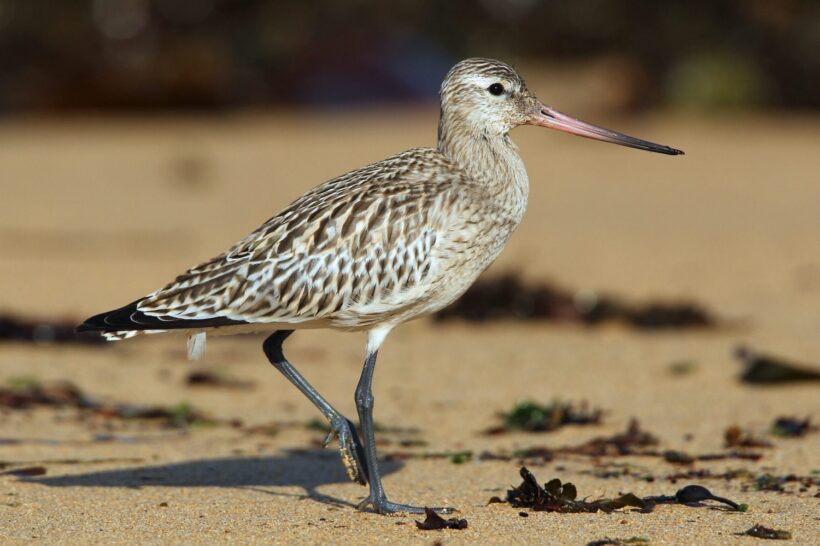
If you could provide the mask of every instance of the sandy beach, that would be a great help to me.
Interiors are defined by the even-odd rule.
[[[531,187],[527,217],[487,277],[514,270],[529,280],[616,295],[633,302],[689,300],[697,302],[731,325],[714,329],[647,332],[612,324],[591,327],[511,320],[485,323],[416,321],[394,331],[382,349],[375,379],[376,420],[386,428],[418,429],[382,433],[386,490],[394,500],[426,505],[453,505],[470,524],[466,530],[420,531],[411,517],[384,517],[354,510],[367,490],[348,481],[335,448],[318,449],[323,433],[304,425],[320,414],[265,361],[259,337],[211,338],[202,362],[187,363],[183,337],[148,336],[107,346],[0,344],[0,382],[26,376],[46,383],[67,380],[97,400],[140,405],[189,403],[220,423],[176,429],[82,414],[73,408],[0,409],[0,459],[8,470],[43,465],[46,474],[35,476],[0,475],[0,536],[4,543],[92,544],[319,543],[376,544],[583,544],[605,538],[647,537],[650,544],[753,544],[760,539],[738,535],[757,523],[792,532],[794,544],[818,544],[820,433],[785,439],[768,433],[777,416],[820,418],[818,383],[751,386],[738,381],[743,368],[733,355],[738,344],[820,368],[820,119],[677,115],[591,121],[686,150],[678,159],[649,154],[530,128],[513,132],[528,168]],[[60,121],[8,120],[0,125],[0,310],[28,317],[76,320],[129,302],[157,288],[187,268],[222,251],[309,188],[329,178],[410,147],[435,143],[435,108],[334,113],[249,113],[198,119],[77,118]],[[530,469],[542,483],[556,477],[575,484],[581,497],[669,495],[691,482],[750,507],[743,514],[709,506],[659,505],[650,514],[629,510],[588,514],[533,512],[487,501],[520,482],[517,460],[481,460],[481,452],[508,453],[535,446],[556,448],[623,431],[632,417],[659,439],[658,450],[724,454],[724,430],[734,424],[772,441],[759,460],[728,459],[681,465],[650,456],[605,457],[561,456]],[[288,356],[343,413],[355,416],[353,393],[363,357],[364,335],[322,331],[297,332],[285,345]],[[519,400],[585,402],[605,411],[601,425],[569,426],[547,433],[483,434]],[[716,473],[745,468],[751,475],[814,476],[815,484],[803,490],[788,482],[785,492],[760,490],[743,479],[666,479],[670,474],[703,469]],[[210,369],[247,383],[246,389],[188,386],[185,379],[191,369]],[[400,455],[472,451],[467,462]],[[622,476],[600,477],[606,468],[627,469]],[[687,362],[686,373],[674,373],[675,363]]]

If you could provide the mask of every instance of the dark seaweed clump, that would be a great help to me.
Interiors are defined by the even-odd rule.
[[[775,529],[766,527],[759,524],[757,524],[743,533],[738,533],[741,535],[746,535],[762,539],[785,540],[789,540],[792,538],[792,534],[788,531]]]
[[[608,512],[629,506],[645,510],[646,506],[643,500],[631,493],[626,494],[614,499],[601,499],[593,501],[579,500],[577,496],[577,488],[571,483],[562,483],[560,479],[553,479],[541,486],[533,475],[526,467],[522,467],[519,472],[524,481],[518,486],[507,491],[506,500],[494,496],[489,502],[506,502],[516,508],[529,508],[536,511],[563,512],[567,513],[596,512],[601,511]]]
[[[816,431],[817,427],[812,424],[810,418],[800,419],[793,417],[778,417],[773,424],[771,431],[773,435],[781,437],[801,437],[810,432]]]
[[[547,283],[527,284],[516,274],[509,273],[497,278],[479,280],[455,303],[436,314],[436,320],[462,319],[474,322],[509,319],[522,320],[542,320],[589,325],[595,325],[607,322],[620,322],[638,329],[708,328],[716,326],[718,322],[702,305],[691,302],[673,302],[651,301],[644,304],[630,304],[613,297],[586,291],[571,292]]]
[[[689,485],[680,489],[672,496],[657,496],[639,497],[632,493],[627,493],[612,499],[599,499],[591,501],[579,499],[576,487],[570,483],[562,483],[560,479],[555,478],[541,486],[533,475],[526,467],[522,467],[519,472],[524,481],[518,486],[507,491],[506,500],[494,496],[489,502],[505,502],[516,508],[529,508],[535,511],[543,511],[567,513],[592,513],[600,511],[608,513],[618,509],[633,507],[644,513],[652,511],[657,504],[682,504],[691,505],[710,500],[728,505],[732,510],[743,511],[745,506],[725,498],[714,495],[705,487],[698,485]]]
[[[416,521],[417,528],[421,530],[464,529],[468,528],[468,523],[466,519],[453,518],[445,519],[440,516],[430,508],[425,508],[425,513],[426,519],[422,522]]]

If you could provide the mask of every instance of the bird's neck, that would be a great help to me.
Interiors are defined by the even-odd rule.
[[[527,173],[517,147],[508,134],[493,133],[481,128],[472,127],[463,123],[454,123],[442,114],[438,131],[438,150],[476,180],[500,190],[504,187],[523,185],[526,191]]]
[[[525,207],[528,191],[528,180],[526,170],[517,148],[507,133],[494,133],[462,123],[456,123],[443,114],[439,124],[437,148],[442,154],[455,163],[472,178],[486,187],[491,193],[501,198],[505,196],[517,201]]]

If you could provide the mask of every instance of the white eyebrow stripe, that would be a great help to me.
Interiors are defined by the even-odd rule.
[[[467,83],[476,85],[480,87],[488,87],[494,83],[500,83],[504,85],[505,89],[509,89],[511,86],[510,82],[506,78],[498,77],[494,77],[479,75],[473,75],[468,77],[463,80]]]

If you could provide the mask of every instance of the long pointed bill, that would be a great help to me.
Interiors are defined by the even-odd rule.
[[[653,143],[610,130],[589,124],[561,113],[540,103],[538,109],[529,120],[531,124],[555,129],[591,139],[669,155],[683,155],[683,151],[666,146]]]

